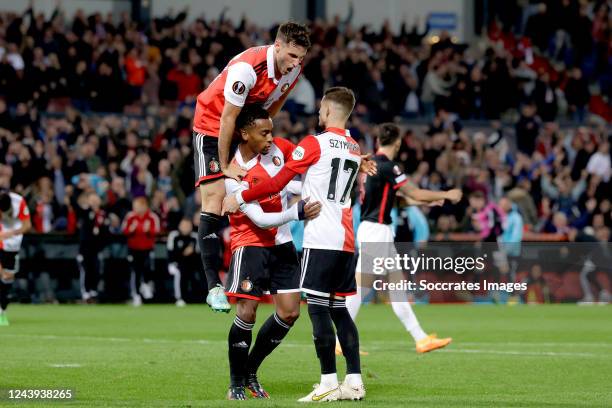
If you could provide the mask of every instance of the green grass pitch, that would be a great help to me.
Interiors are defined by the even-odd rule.
[[[370,355],[361,358],[367,392],[366,401],[329,403],[336,406],[399,407],[599,407],[612,406],[612,306],[581,307],[572,305],[535,306],[482,306],[472,305],[416,306],[415,311],[425,330],[453,337],[454,341],[447,349],[417,356],[412,341],[387,305],[362,306],[358,320],[362,346]],[[12,305],[9,309],[10,327],[0,327],[0,388],[4,394],[0,402],[3,407],[50,406],[202,407],[235,406],[237,402],[224,401],[228,380],[226,337],[233,315],[214,314],[202,305],[180,309],[170,305],[120,306],[41,306]],[[238,404],[244,406],[300,406],[295,401],[308,393],[319,377],[319,368],[312,342],[306,308],[302,307],[303,314],[284,342],[264,363],[260,371],[260,380],[273,397],[266,401],[249,400]],[[76,398],[69,402],[12,402],[5,398],[9,388],[70,388],[76,390]],[[260,308],[258,327],[273,310],[267,305]],[[344,361],[338,358],[339,378],[344,376]]]

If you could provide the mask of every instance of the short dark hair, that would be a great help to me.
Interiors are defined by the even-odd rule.
[[[260,104],[246,104],[242,109],[240,113],[236,119],[235,128],[239,131],[248,127],[252,126],[256,120],[261,119],[269,119],[270,115],[268,111]]]
[[[352,90],[348,88],[344,87],[331,87],[324,92],[324,98],[329,101],[339,104],[345,111],[346,115],[349,116],[353,109],[355,105],[355,96]]]
[[[384,123],[378,126],[378,136],[379,146],[387,146],[393,144],[400,136],[400,130],[398,126],[393,123]]]
[[[306,25],[291,21],[289,21],[280,25],[277,32],[276,38],[281,40],[288,44],[292,44],[303,47],[307,49],[311,47],[310,34],[310,30]]]
[[[0,211],[5,212],[9,211],[11,209],[12,205],[11,199],[9,193],[3,192],[4,193],[0,193]]]
[[[476,190],[472,192],[471,192],[469,196],[471,198],[481,199],[485,199],[485,194],[480,190]]]

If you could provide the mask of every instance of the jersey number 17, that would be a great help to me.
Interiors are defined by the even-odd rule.
[[[340,168],[342,168],[344,172],[348,174],[347,181],[339,200],[339,204],[344,204],[349,194],[357,174],[359,166],[357,162],[349,159],[343,160],[339,158],[334,158],[331,162],[331,166],[332,168],[328,190],[327,199],[330,201],[337,201],[337,195],[336,193],[338,185],[338,177]]]

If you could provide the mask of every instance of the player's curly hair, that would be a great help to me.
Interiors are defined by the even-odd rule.
[[[379,146],[387,146],[393,144],[400,136],[400,129],[396,124],[392,123],[383,123],[378,126],[378,138]]]
[[[236,130],[239,131],[247,128],[253,125],[256,120],[261,119],[269,119],[270,116],[267,110],[263,108],[262,104],[246,104],[242,109],[240,113],[236,119],[235,126]]]
[[[306,25],[291,21],[289,21],[280,25],[277,32],[276,38],[281,40],[288,44],[292,44],[303,47],[307,49],[311,47],[310,34],[310,30]]]

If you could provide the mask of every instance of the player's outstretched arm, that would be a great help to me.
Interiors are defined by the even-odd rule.
[[[361,160],[360,167],[359,171],[366,174],[370,176],[375,176],[377,173],[377,166],[376,161],[372,160],[371,157],[371,153],[367,153],[369,154],[361,155]]]
[[[261,199],[272,194],[280,192],[298,173],[284,166],[276,175],[266,183],[262,183],[250,189],[230,195],[226,196],[223,202],[222,213],[225,214],[230,214],[236,212],[241,204]]]
[[[320,148],[319,143],[314,136],[306,136],[299,144],[292,153],[290,158],[282,169],[271,179],[266,183],[261,183],[252,188],[230,196],[226,196],[223,203],[222,214],[228,214],[237,211],[239,206],[244,203],[258,200],[270,195],[280,192],[296,175],[305,173],[310,166],[319,160],[320,156]]]
[[[405,183],[400,187],[400,191],[404,197],[420,202],[424,202],[426,203],[435,202],[441,200],[448,200],[455,204],[461,200],[462,196],[462,191],[459,189],[454,189],[446,191],[436,191],[421,189],[410,183]]]
[[[420,201],[412,199],[413,198],[403,196],[403,194],[399,194],[400,196],[404,198],[405,204],[407,206],[429,206],[427,207],[441,206],[444,204],[444,200],[439,200],[427,202],[428,201]]]
[[[280,212],[264,212],[259,203],[247,203],[242,205],[240,210],[256,225],[260,228],[265,229],[274,228],[282,225],[294,220],[314,219],[319,215],[322,207],[319,202],[308,203],[308,199],[302,199],[288,209]]]

